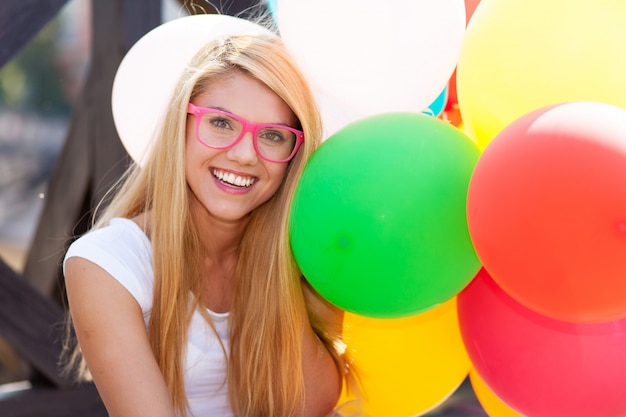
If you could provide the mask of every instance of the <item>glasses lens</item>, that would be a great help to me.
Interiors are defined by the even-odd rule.
[[[214,111],[210,111],[203,114],[198,127],[198,138],[207,145],[216,148],[229,148],[240,136],[243,129],[243,125],[241,121],[228,115]],[[256,141],[258,150],[263,158],[271,160],[284,160],[290,157],[297,143],[297,133],[280,125],[263,125],[257,131]]]
[[[208,112],[203,115],[198,128],[198,134],[201,141],[211,146],[220,148],[229,146],[237,140],[242,130],[242,124],[238,120],[223,114],[215,112]]]
[[[257,134],[257,144],[259,151],[263,157],[273,160],[283,160],[289,157],[293,151],[297,141],[296,133],[288,129],[278,126],[260,128]]]

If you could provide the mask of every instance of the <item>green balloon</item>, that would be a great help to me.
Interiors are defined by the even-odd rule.
[[[470,177],[479,156],[479,150],[471,140],[457,128],[436,118],[416,113],[386,113],[366,118],[350,124],[327,139],[311,157],[298,184],[291,209],[290,238],[296,262],[313,287],[330,302],[347,311],[369,317],[392,318],[413,315],[431,308],[453,297],[467,285],[479,270],[480,264],[469,236],[466,215],[466,199]]]

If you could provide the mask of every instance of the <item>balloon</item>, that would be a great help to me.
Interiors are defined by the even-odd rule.
[[[435,117],[441,115],[441,114],[446,106],[446,104],[448,97],[448,87],[446,86],[439,95],[422,113],[430,115]]]
[[[457,74],[457,69],[455,68],[448,83],[448,96],[447,101],[445,104],[445,111],[443,115],[445,119],[449,121],[455,126],[462,128],[462,122],[458,102],[456,82]],[[480,2],[480,0],[465,0],[466,18],[466,25],[468,24],[476,8]]]
[[[463,0],[388,0],[383,4],[378,0],[279,0],[277,4],[278,26],[282,38],[315,88],[337,100],[352,113],[361,113],[366,116],[393,111],[421,111],[433,101],[445,86],[457,62],[462,47],[465,25],[465,9]]]
[[[624,356],[626,349],[626,319],[599,323],[573,323],[555,320],[538,314],[518,303],[504,292],[487,273],[485,269],[481,269],[477,276],[458,296],[458,314],[462,337],[473,366],[493,392],[513,409],[524,415],[536,417],[623,417],[626,413],[626,363]]]
[[[469,374],[471,384],[475,394],[480,404],[490,417],[524,417],[511,408],[498,397],[486,384],[475,369],[472,369]]]
[[[275,18],[277,13],[276,14],[277,4],[277,0],[267,0],[267,5],[270,12],[273,17]]]
[[[123,59],[116,73],[112,89],[112,110],[114,122],[122,143],[133,160],[141,165],[146,158],[149,145],[170,100],[177,82],[185,67],[204,44],[218,37],[233,34],[261,33],[275,36],[272,32],[259,25],[246,20],[226,15],[207,14],[186,16],[169,21],[155,28],[146,34],[133,45]]]
[[[480,2],[480,0],[465,0],[466,18],[466,25],[468,25],[475,10]]]
[[[363,393],[362,405],[366,416],[403,417],[415,416],[428,411],[446,400],[458,387],[466,377],[470,368],[470,363],[462,341],[456,315],[456,300],[455,298],[424,313],[400,319],[375,319],[347,313],[344,319],[344,339],[359,371]],[[355,398],[356,394],[348,394],[344,391],[340,402]]]
[[[324,133],[323,139],[330,137],[339,130],[349,124],[365,117],[365,113],[359,112],[351,111],[336,100],[319,91],[314,90],[318,103],[323,121]],[[431,116],[441,116],[443,111],[447,104],[448,98],[448,87],[446,86],[430,105],[421,112]]]
[[[503,289],[519,302],[540,313],[560,320],[587,322],[614,320],[626,315],[626,110],[605,103],[575,102],[539,109],[520,118],[507,127],[488,145],[477,164],[469,186],[467,209],[470,234],[476,250],[484,266]]]
[[[331,302],[347,311],[373,317],[400,317],[415,314],[448,300],[459,292],[473,277],[480,266],[467,231],[466,198],[469,179],[479,153],[469,138],[456,128],[436,118],[416,113],[389,113],[369,117],[350,124],[325,141],[308,162],[296,190],[291,213],[290,236],[295,258],[303,273],[319,293]]]
[[[503,128],[526,113],[544,106],[571,101],[596,101],[626,107],[626,58],[626,23],[626,2],[618,0],[579,1],[563,0],[483,0],[476,9],[468,26],[463,47],[458,61],[457,76],[458,99],[465,128],[483,147]]]
[[[315,88],[314,85],[313,90],[320,112],[323,123],[323,141],[330,137],[338,131],[350,124],[367,116],[360,112],[353,111],[347,108],[335,98],[331,97]]]

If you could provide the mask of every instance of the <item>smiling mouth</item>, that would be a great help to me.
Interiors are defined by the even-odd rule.
[[[254,183],[256,179],[253,177],[242,176],[236,175],[232,173],[228,173],[217,169],[212,169],[211,171],[214,177],[224,184],[231,186],[242,188],[246,188],[250,187]]]

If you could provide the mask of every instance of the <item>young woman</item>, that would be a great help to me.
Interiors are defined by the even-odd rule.
[[[111,416],[170,416],[324,416],[333,410],[348,370],[341,349],[342,312],[323,300],[304,280],[292,256],[288,239],[288,220],[294,189],[305,164],[320,141],[322,123],[309,88],[278,37],[259,35],[220,38],[200,50],[181,76],[147,161],[142,168],[134,167],[92,231],[75,241],[66,254],[64,269],[71,316],[80,347],[80,352]]]

